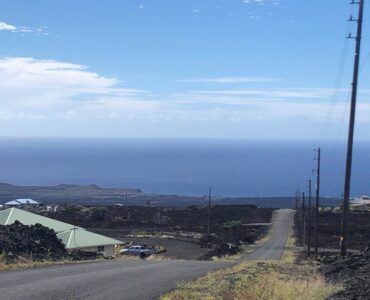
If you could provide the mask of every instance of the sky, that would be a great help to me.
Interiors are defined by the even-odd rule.
[[[107,0],[46,1],[35,0],[0,0],[0,137],[109,137],[132,138],[218,138],[253,139],[342,139],[346,137],[354,48],[354,40],[345,39],[350,31],[355,35],[356,22],[346,22],[352,13],[356,18],[358,5],[350,5],[348,0]],[[370,4],[366,3],[356,134],[357,139],[369,139],[370,121],[370,37],[368,13]]]

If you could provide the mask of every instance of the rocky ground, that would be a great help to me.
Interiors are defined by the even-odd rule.
[[[227,254],[235,254],[242,243],[251,244],[264,235],[268,231],[268,226],[262,225],[256,225],[250,226],[251,223],[269,223],[274,209],[258,208],[254,205],[217,205],[211,207],[210,235],[208,237],[208,225],[209,211],[207,206],[169,207],[112,206],[108,207],[72,205],[61,206],[56,212],[35,211],[52,218],[78,226],[125,241],[134,241],[138,238],[157,238],[155,246],[161,246],[167,249],[166,255],[174,258],[208,259],[212,256],[221,256]]]
[[[327,254],[321,257],[320,261],[322,265],[320,269],[323,275],[330,281],[342,284],[344,289],[333,295],[328,299],[337,300],[354,299],[361,300],[370,299],[370,254],[354,255],[350,255],[344,258]]]
[[[362,212],[350,212],[348,218],[348,248],[354,250],[364,250],[370,242],[370,211],[364,211]],[[339,249],[339,239],[341,235],[341,229],[342,215],[340,211],[321,211],[319,217],[319,247],[326,249]],[[302,229],[302,214],[296,214],[295,223],[295,234],[299,244],[302,243],[303,230]],[[308,241],[308,233],[309,229],[308,225],[308,221],[306,218],[306,245]],[[311,228],[312,238],[314,233],[314,220],[312,216]]]
[[[17,221],[13,224],[9,225],[0,225],[0,270],[2,264],[11,264],[36,262],[45,261],[62,261],[60,260],[73,261],[88,260],[95,259],[102,256],[96,253],[90,253],[78,251],[70,252],[66,251],[64,244],[58,238],[53,230],[39,224],[33,225],[24,225]]]
[[[339,239],[341,232],[341,213],[337,211],[321,211],[319,221],[319,245],[320,249],[319,256],[320,271],[325,277],[327,281],[342,285],[343,289],[329,298],[334,300],[355,299],[361,300],[370,299],[370,252],[363,253],[369,244],[370,238],[370,212],[365,211],[361,212],[351,212],[348,219],[349,223],[349,234],[348,247],[351,253],[346,257],[339,256]],[[302,213],[298,211],[295,216],[295,224],[294,228],[297,244],[302,245],[303,228],[302,217]],[[306,255],[302,252],[300,259],[304,260],[307,259]],[[312,235],[314,231],[313,225],[311,229]],[[308,237],[308,228],[307,226],[306,237]]]
[[[21,224],[17,220],[14,224],[5,226],[0,225],[0,246],[1,260],[7,263],[16,261],[21,258],[25,259],[40,260],[48,259],[49,260],[59,260],[67,256],[66,250],[63,244],[57,237],[53,230],[38,224],[29,226]]]

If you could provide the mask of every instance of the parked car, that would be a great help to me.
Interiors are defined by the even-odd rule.
[[[150,256],[150,255],[155,253],[154,249],[151,248],[146,246],[136,245],[134,246],[130,246],[129,248],[123,249],[120,252],[120,254],[125,255],[133,255],[143,257]]]

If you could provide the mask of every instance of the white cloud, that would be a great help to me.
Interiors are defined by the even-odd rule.
[[[34,33],[38,35],[48,35],[48,33],[44,31],[44,29],[43,28],[39,28],[33,29],[29,27],[19,26],[12,25],[5,22],[0,22],[0,31],[9,31],[15,33],[20,33],[24,34],[29,33]]]
[[[260,98],[270,98],[268,99],[276,98],[281,99],[292,98],[296,100],[301,98],[308,99],[327,99],[334,96],[337,91],[333,89],[317,88],[313,88],[309,89],[305,88],[266,88],[262,89],[245,89],[223,90],[203,90],[190,92],[193,94],[214,96],[221,95],[226,95],[234,97],[251,97],[256,100]]]
[[[124,88],[118,79],[104,76],[89,70],[86,66],[52,60],[44,60],[32,58],[10,57],[0,59],[0,135],[8,134],[25,135],[39,135],[41,130],[45,135],[90,136],[102,135],[119,136],[172,136],[184,135],[189,136],[218,136],[222,130],[225,137],[234,129],[236,136],[249,131],[252,137],[256,126],[265,128],[259,135],[271,136],[271,132],[278,132],[279,125],[281,130],[321,128],[329,117],[337,124],[342,123],[346,108],[346,103],[342,98],[349,91],[318,88],[284,88],[203,90],[157,95],[140,90]],[[358,112],[358,123],[368,124],[370,111],[370,91],[360,91],[361,99]],[[338,102],[334,111],[331,106],[331,101],[335,93],[339,93],[341,98]],[[237,77],[226,77],[235,79],[224,80],[220,79],[215,82],[246,82]]]
[[[191,83],[218,83],[222,84],[231,83],[248,83],[267,82],[278,81],[279,79],[270,78],[254,77],[221,77],[217,78],[213,78],[193,79],[189,79],[177,80],[178,82]]]
[[[13,31],[17,30],[17,27],[13,25],[5,23],[6,22],[0,22],[0,29],[1,31],[5,30],[9,31]]]
[[[262,6],[266,4],[279,5],[280,5],[281,1],[282,0],[243,0],[243,3],[246,4],[256,4]]]
[[[130,106],[137,107],[144,104],[139,101],[135,101],[134,96],[144,92],[133,89],[120,88],[118,79],[105,77],[90,71],[85,66],[51,60],[40,60],[32,58],[13,57],[11,58],[5,58],[0,60],[0,118],[5,115],[8,120],[10,115],[24,118],[35,115],[42,116],[48,118],[65,114],[71,116],[70,112],[74,111],[74,116],[80,116],[87,113],[92,115],[101,113],[104,114],[110,114],[116,109],[129,109]],[[96,111],[92,110],[96,107]]]

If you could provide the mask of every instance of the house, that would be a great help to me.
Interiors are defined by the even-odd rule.
[[[74,228],[74,229],[63,232],[57,234],[57,237],[63,242],[67,249],[72,250],[78,249],[87,252],[94,252],[103,253],[105,257],[110,257],[117,253],[119,249],[119,245],[124,244],[120,241],[116,240],[85,230],[81,228]]]
[[[17,208],[11,208],[0,211],[0,225],[8,225],[12,224],[16,221],[18,221],[25,225],[34,225],[38,223],[44,226],[54,230],[57,236],[63,243],[68,251],[80,250],[86,252],[94,252],[101,253],[107,257],[112,256],[117,252],[120,245],[124,244],[123,242],[101,235],[88,231],[80,227],[36,214]]]
[[[26,205],[31,205],[36,206],[40,204],[40,203],[32,199],[16,199],[5,203],[4,206],[16,207],[20,207]]]

